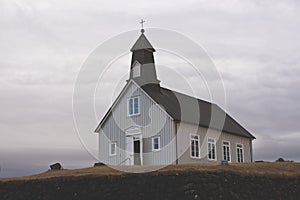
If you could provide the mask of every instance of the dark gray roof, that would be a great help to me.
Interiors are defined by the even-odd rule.
[[[155,85],[147,85],[142,87],[142,89],[157,103],[164,108],[167,113],[176,121],[180,121],[199,125],[204,127],[208,127],[213,128],[229,133],[250,138],[255,138],[255,137],[230,116],[226,113],[218,106],[215,104],[199,99],[171,90]],[[214,125],[215,121],[211,121],[212,112],[214,112],[214,119],[225,119],[223,127],[220,129],[218,123]]]
[[[153,52],[155,52],[155,50],[144,34],[142,33],[133,46],[133,47],[129,50],[133,52],[134,51],[145,49],[149,50]]]

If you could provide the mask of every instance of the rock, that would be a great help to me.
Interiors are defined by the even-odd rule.
[[[95,162],[94,167],[103,166],[107,165],[101,162],[98,163],[96,163]]]
[[[222,160],[221,163],[221,165],[226,166],[228,165],[228,161],[224,160]]]
[[[285,162],[285,160],[284,159],[280,157],[280,158],[277,159],[276,162]]]
[[[57,163],[50,165],[50,169],[53,170],[61,170],[62,168],[61,164],[60,163]]]

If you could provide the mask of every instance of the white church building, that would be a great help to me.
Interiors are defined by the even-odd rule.
[[[160,86],[160,82],[157,77],[154,59],[155,50],[146,37],[143,28],[142,33],[130,50],[132,53],[132,58],[130,66],[130,75],[125,86],[102,119],[95,131],[99,136],[99,161],[109,165],[158,165],[177,164],[200,163],[220,163],[221,161],[236,162],[252,162],[253,158],[252,146],[252,142],[255,137],[224,111],[218,105],[177,92]],[[213,110],[216,116],[223,116],[224,123],[221,129],[211,124]]]

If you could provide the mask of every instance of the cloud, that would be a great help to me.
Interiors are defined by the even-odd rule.
[[[182,1],[139,1],[130,3],[123,1],[73,1],[67,0],[53,1],[43,0],[39,1],[5,0],[0,2],[0,101],[0,153],[0,162],[8,157],[15,158],[16,152],[13,147],[33,157],[29,164],[25,159],[23,163],[28,169],[32,162],[38,161],[42,156],[35,155],[31,148],[37,148],[48,158],[59,157],[59,160],[67,162],[72,150],[62,148],[83,149],[74,129],[72,111],[72,97],[73,85],[81,65],[91,51],[105,40],[125,31],[139,28],[138,20],[146,17],[146,27],[160,27],[181,32],[205,48],[213,60],[223,79],[227,98],[227,111],[258,138],[254,143],[255,158],[260,159],[273,160],[280,156],[299,161],[300,157],[298,148],[300,129],[299,122],[300,96],[299,90],[300,82],[300,60],[299,55],[300,23],[299,2],[291,0],[285,1],[247,1],[227,0],[222,3],[218,1],[198,1],[194,0]],[[114,96],[118,92],[110,90],[120,84],[107,78],[126,73],[129,68],[130,55],[114,65],[119,71],[110,70],[101,92]],[[158,72],[162,84],[183,92],[192,93],[186,87],[182,87],[173,79],[168,77],[168,70],[162,67]],[[174,59],[158,52],[157,57],[158,65],[173,66],[178,70],[185,64]],[[95,96],[104,103],[97,102],[98,116],[102,116],[108,108],[111,99],[107,99],[102,96]],[[96,125],[87,123],[85,129],[92,141],[96,144],[96,136],[92,133]],[[210,99],[203,86],[195,88],[202,92],[199,98]],[[184,74],[192,82],[197,80],[191,71],[184,70]],[[81,154],[78,158],[89,167],[91,161]],[[29,171],[18,173],[16,168],[10,175],[28,174]],[[14,160],[8,160],[6,166],[11,167],[16,164]],[[60,156],[52,151],[59,148]]]

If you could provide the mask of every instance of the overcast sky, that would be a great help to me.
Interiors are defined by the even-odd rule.
[[[213,0],[201,1],[197,0],[137,1],[130,1],[62,0],[0,0],[0,167],[0,177],[25,175],[45,171],[51,163],[59,161],[67,168],[75,168],[91,166],[96,160],[86,152],[81,144],[74,127],[72,111],[72,93],[75,80],[81,65],[95,47],[110,38],[123,32],[140,28],[138,21],[142,18],[146,19],[145,26],[174,30],[187,36],[202,46],[213,60],[223,79],[227,100],[226,111],[257,137],[253,144],[255,160],[274,160],[280,157],[300,162],[300,111],[300,95],[299,91],[300,81],[300,2],[295,0],[278,1],[274,0],[257,1],[253,0],[229,0],[217,1]],[[119,61],[124,68],[129,69],[129,54]],[[167,76],[162,69],[158,69],[158,75],[164,86],[169,86],[163,81]],[[100,103],[100,118],[104,113],[110,104],[106,102]],[[97,124],[87,127],[87,131],[96,138],[92,133]],[[163,60],[163,52],[156,60]],[[174,86],[173,89],[185,92]],[[110,85],[115,85],[113,79]]]

